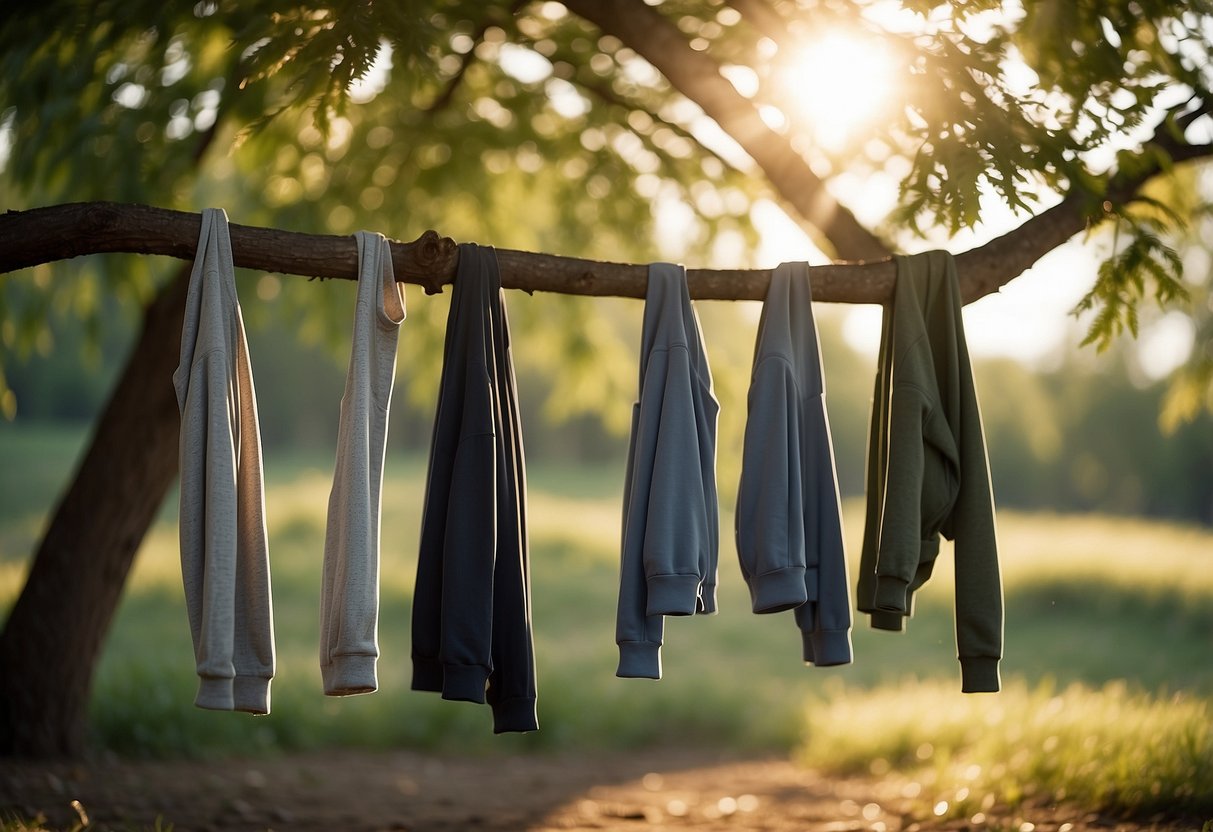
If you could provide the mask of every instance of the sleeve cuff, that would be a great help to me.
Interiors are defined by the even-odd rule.
[[[465,701],[480,704],[485,703],[488,672],[485,667],[478,665],[465,665],[443,664],[442,699],[457,701]]]
[[[836,666],[850,664],[853,660],[853,653],[849,628],[842,630],[828,630],[808,632],[801,632],[804,645],[804,661],[819,667]]]
[[[682,616],[695,614],[699,606],[700,579],[698,575],[667,574],[650,576],[646,581],[647,593],[646,616],[663,615],[671,615]]]
[[[413,656],[413,671],[410,688],[415,691],[441,692],[443,681],[443,673],[441,664],[435,659],[416,656]]]
[[[878,575],[874,603],[877,610],[902,614],[908,611],[907,599],[909,582],[894,576]]]
[[[905,617],[903,614],[894,612],[882,611],[877,610],[870,613],[870,624],[873,629],[892,631],[901,631],[904,629]]]
[[[990,657],[960,657],[962,676],[962,693],[999,692],[1000,686],[999,659]]]
[[[747,582],[751,597],[753,612],[757,614],[775,613],[798,607],[808,599],[805,580],[805,568],[794,566],[752,576]]]
[[[376,670],[377,656],[371,655],[348,654],[333,656],[331,662],[321,667],[324,694],[328,696],[345,696],[371,693],[377,690],[377,677]]]
[[[494,703],[492,707],[495,734],[508,733],[524,733],[538,730],[538,722],[536,712],[536,698],[522,697]]]
[[[222,710],[229,711],[234,709],[233,680],[229,677],[221,677],[201,676],[195,702],[196,707],[211,710]]]
[[[270,678],[237,675],[232,681],[233,701],[233,710],[261,715],[270,714]]]
[[[624,678],[640,678],[661,679],[660,644],[647,642],[622,642],[618,644],[620,657],[616,676]]]

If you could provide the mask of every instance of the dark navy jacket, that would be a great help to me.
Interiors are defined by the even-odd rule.
[[[536,730],[535,673],[530,614],[529,566],[526,527],[525,467],[507,320],[495,252],[491,247],[461,244],[445,339],[444,360],[430,456],[412,619],[413,689],[442,692],[442,698],[492,704],[496,732]]]

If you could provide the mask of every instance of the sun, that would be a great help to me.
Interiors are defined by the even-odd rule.
[[[787,110],[811,129],[819,145],[829,150],[841,150],[863,130],[888,111],[895,83],[893,61],[874,39],[840,29],[824,33],[810,41],[788,60],[782,77]]]

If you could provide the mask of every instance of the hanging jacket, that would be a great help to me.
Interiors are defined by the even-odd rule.
[[[535,687],[529,596],[529,569],[525,523],[525,476],[517,403],[499,271],[493,248],[461,243],[447,326],[442,373],[430,455],[412,619],[413,689],[439,692],[448,699],[492,704],[496,732],[536,730]]]
[[[859,609],[870,614],[874,628],[898,630],[912,613],[914,592],[930,578],[942,536],[954,541],[956,639],[964,692],[998,691],[1003,634],[1003,607],[990,478],[980,414],[963,329],[960,297],[954,261],[948,252],[935,251],[897,259],[897,279],[892,304],[885,309],[868,455],[865,527],[857,594]]]
[[[491,248],[487,248],[488,277],[492,280],[490,311],[496,369],[496,396],[501,427],[497,447],[498,510],[497,515],[497,556],[494,577],[492,658],[494,671],[489,675],[486,699],[494,712],[494,733],[534,731],[538,729],[536,709],[536,674],[531,621],[529,543],[526,526],[527,492],[521,421],[507,314],[495,254]]]
[[[350,362],[341,404],[334,478],[328,505],[321,590],[320,659],[324,694],[338,696],[372,692],[377,689],[379,574],[381,491],[389,409],[394,380],[399,328],[405,317],[404,299],[394,278],[389,244],[381,234],[362,231],[356,234],[359,259],[359,277]]]
[[[620,654],[617,676],[660,679],[664,616],[716,612],[719,522],[715,476],[715,450],[718,409],[697,318],[689,298],[684,268],[661,262],[649,267],[643,326],[638,401],[634,404],[624,492],[622,550],[616,636]]]
[[[234,267],[226,214],[221,208],[203,211],[199,243],[189,282],[179,361],[173,380],[181,416],[180,451],[180,546],[185,596],[200,683],[195,703],[199,708],[269,713],[269,687],[276,668],[260,440],[255,392],[234,277]]]
[[[741,475],[735,519],[738,556],[756,614],[792,609],[801,632],[805,661],[822,666],[845,664],[852,662],[850,599],[836,474],[827,412],[819,346],[813,315],[808,263],[782,263],[775,271],[762,309],[750,386]]]

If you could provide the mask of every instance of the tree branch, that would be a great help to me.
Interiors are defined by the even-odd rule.
[[[121,252],[165,255],[187,260],[194,259],[202,215],[143,205],[96,202],[52,206],[0,214],[0,273],[89,254]],[[357,248],[352,236],[315,235],[231,223],[230,231],[235,264],[240,267],[319,278],[357,280]],[[497,249],[504,288],[591,296],[646,297],[647,265],[608,263],[548,254]],[[437,293],[454,279],[457,261],[456,242],[428,230],[413,242],[391,242],[396,280],[423,286],[428,293]],[[890,293],[894,278],[892,261],[824,266],[814,269],[814,298],[825,301],[880,304]],[[727,300],[764,299],[772,271],[688,269],[689,288],[694,298]]]
[[[756,161],[780,196],[832,244],[841,258],[855,260],[881,259],[889,254],[888,247],[831,196],[804,158],[793,149],[788,139],[767,127],[754,103],[740,94],[720,73],[720,66],[708,55],[693,50],[677,27],[657,11],[637,0],[565,0],[565,5],[576,14],[623,41],[658,69],[677,90],[697,104]]]
[[[95,253],[120,252],[165,255],[187,260],[194,259],[201,215],[141,205],[94,202],[52,206],[0,214],[0,274],[36,265]],[[1004,235],[956,256],[962,297],[967,304],[996,291],[1088,225],[1093,213],[1084,196],[1074,193]],[[497,249],[504,288],[589,296],[646,297],[647,266],[602,262],[549,254]],[[232,224],[230,228],[236,266],[320,278],[357,279],[357,251],[353,237],[308,234]],[[891,259],[813,267],[813,296],[816,301],[846,303],[884,303],[891,295],[896,273]],[[455,241],[428,230],[413,242],[391,242],[396,280],[423,286],[430,294],[453,282],[458,255]],[[688,269],[688,281],[692,298],[720,300],[762,300],[773,271]],[[1195,145],[1178,144],[1161,129],[1154,141],[1168,154],[1169,164],[1213,158],[1213,144]],[[1108,186],[1109,199],[1127,200],[1164,167],[1159,159],[1133,177],[1114,176]]]

